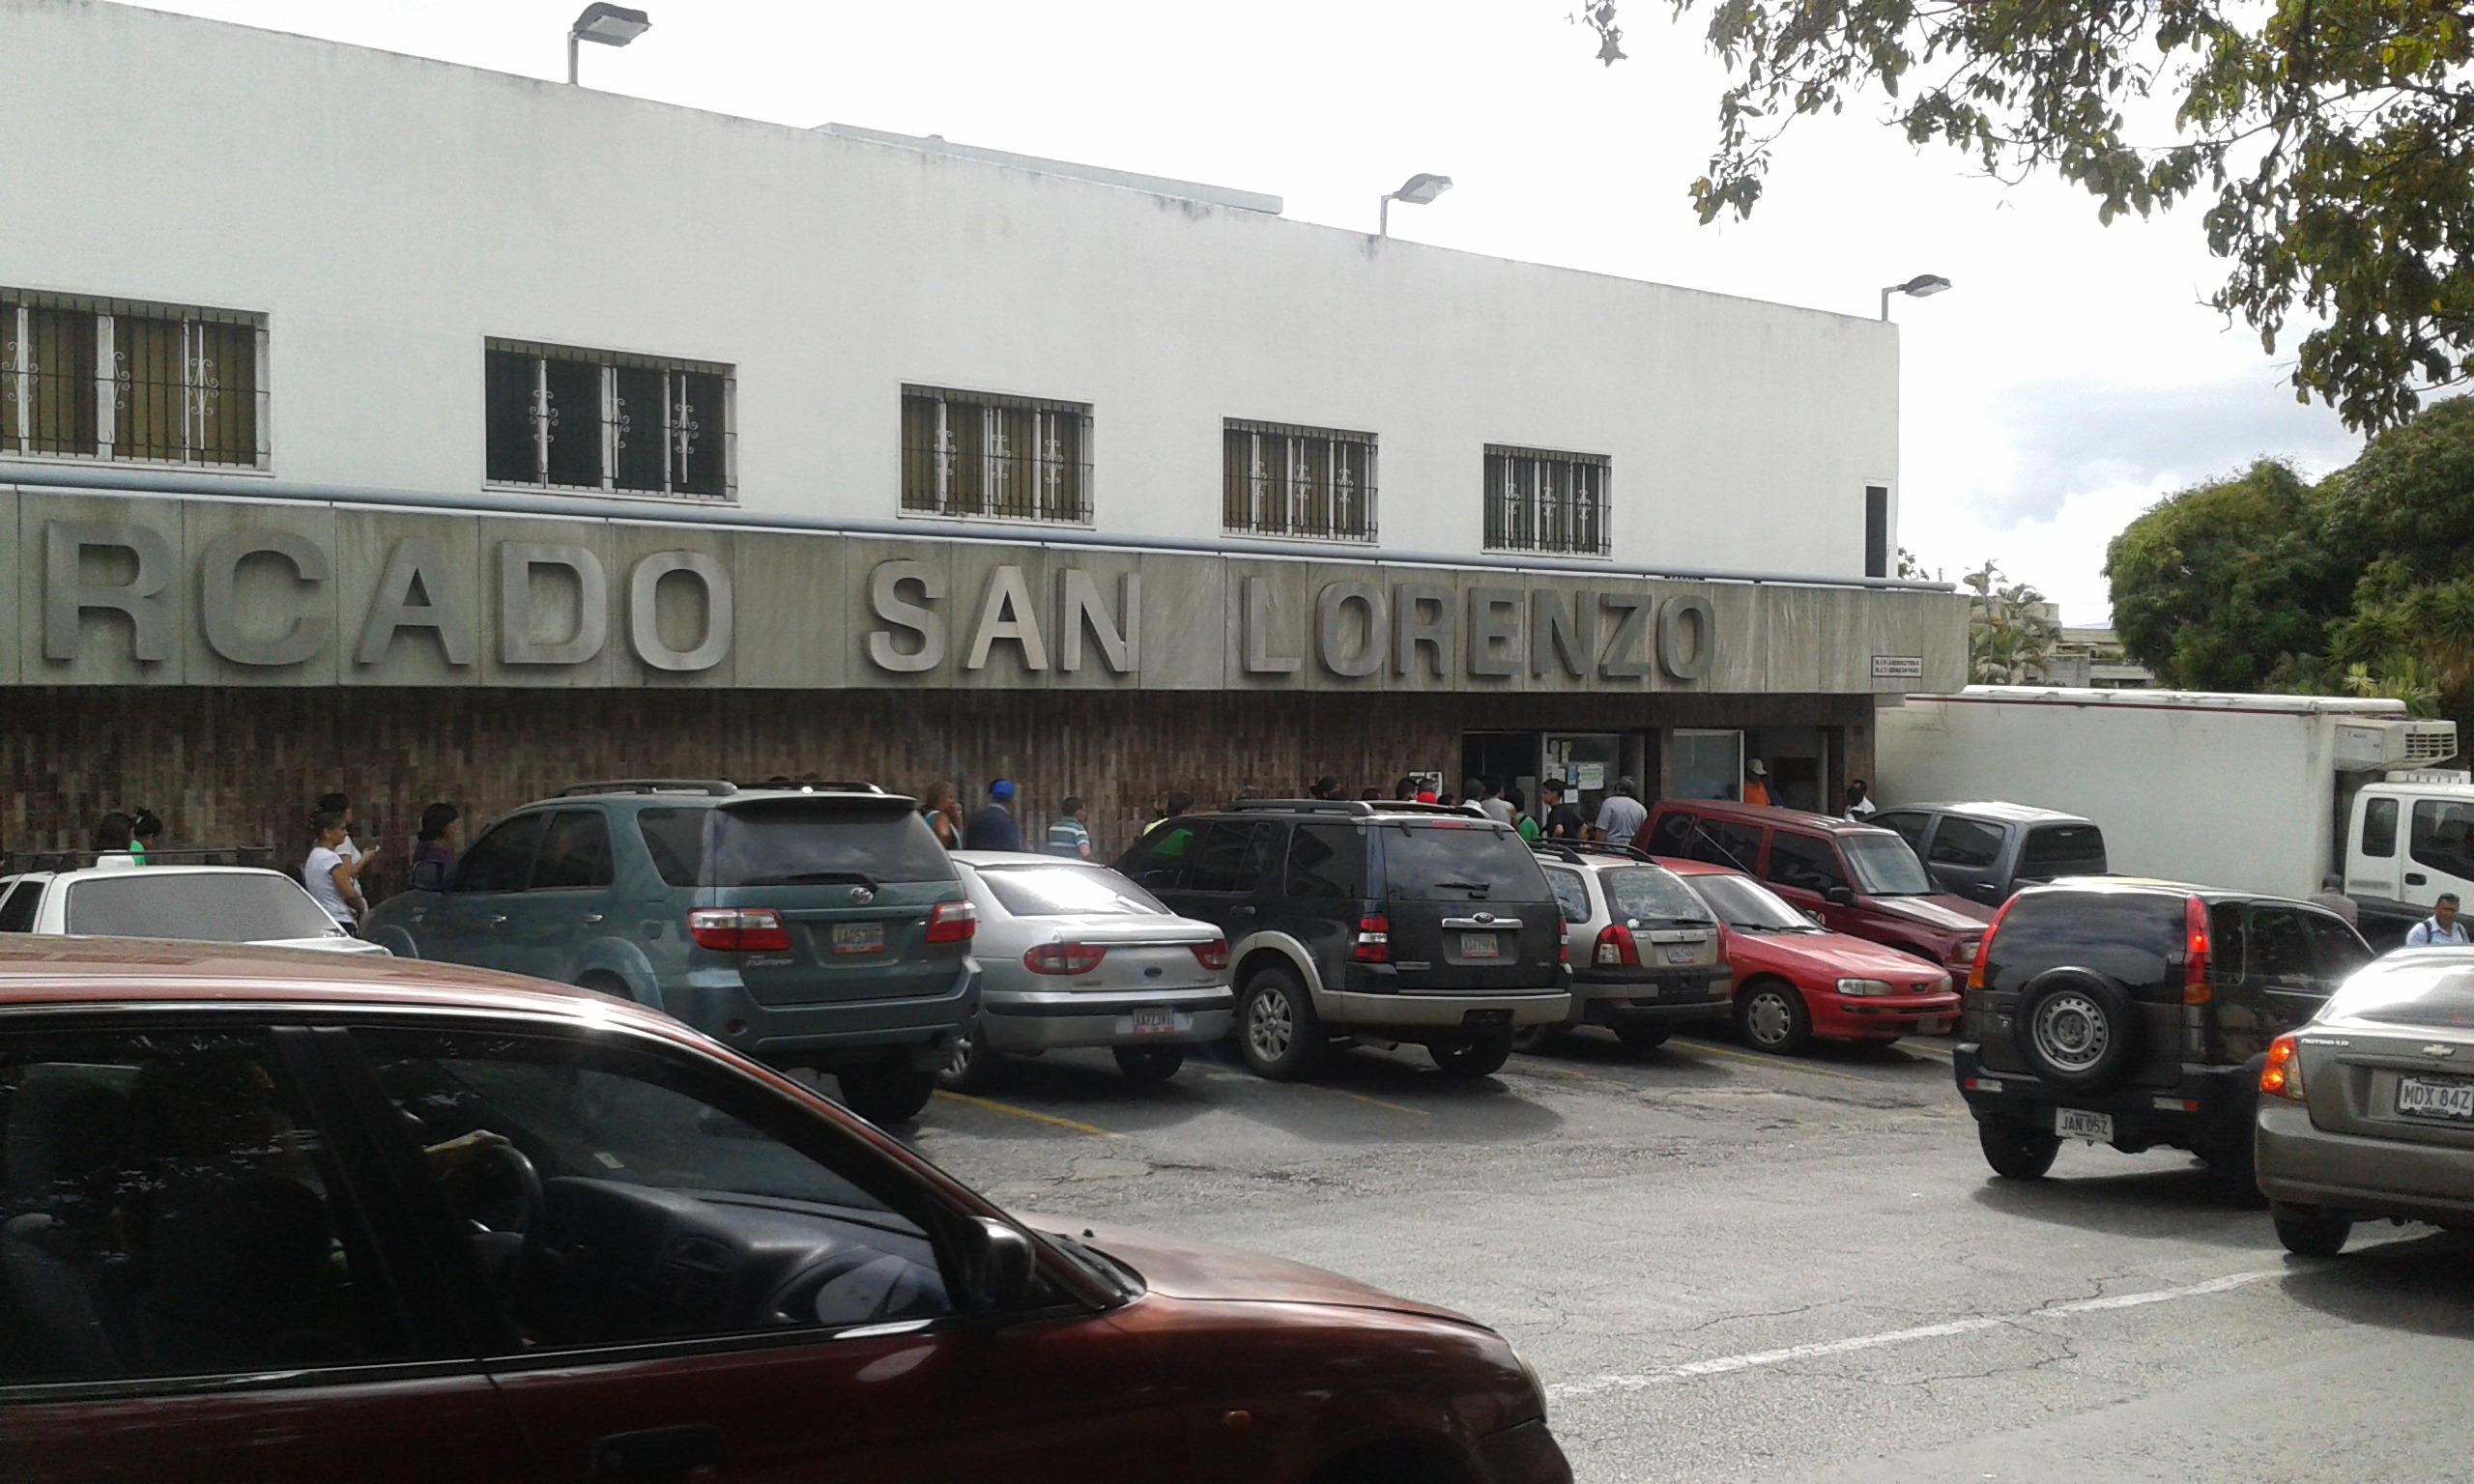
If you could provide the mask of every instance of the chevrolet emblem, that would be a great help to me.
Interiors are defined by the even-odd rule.
[[[2453,1055],[2454,1047],[2439,1043],[2425,1044],[2421,1049],[2423,1055],[2434,1057],[2445,1057]]]

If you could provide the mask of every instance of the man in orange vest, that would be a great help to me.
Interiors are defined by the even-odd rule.
[[[1741,801],[1748,805],[1769,806],[1772,802],[1767,783],[1767,768],[1760,758],[1751,758],[1746,765],[1746,773],[1741,791]]]

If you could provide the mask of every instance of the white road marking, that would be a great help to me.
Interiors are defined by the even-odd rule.
[[[2213,1295],[2284,1274],[2285,1269],[2240,1272],[2181,1287],[2114,1295],[2055,1304],[2014,1315],[1978,1317],[1679,1364],[1633,1375],[1603,1375],[1580,1382],[1549,1384],[1545,1389],[1551,1400],[1570,1400],[1610,1391],[1637,1391],[1661,1383],[1730,1373],[1937,1338],[1955,1336],[2073,1316],[2130,1308]]]

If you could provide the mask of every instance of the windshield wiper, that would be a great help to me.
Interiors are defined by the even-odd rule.
[[[1436,886],[1458,888],[1478,893],[1490,893],[1492,881],[1476,881],[1453,879],[1441,879],[1434,883]]]

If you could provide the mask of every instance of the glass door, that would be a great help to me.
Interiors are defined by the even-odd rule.
[[[1743,775],[1744,734],[1740,729],[1678,728],[1673,735],[1673,797],[1685,800],[1740,800]]]
[[[1625,759],[1624,737],[1611,733],[1546,733],[1543,739],[1543,759],[1540,778],[1560,778],[1568,785],[1567,802],[1575,805],[1585,822],[1596,820],[1598,807],[1623,772]]]

